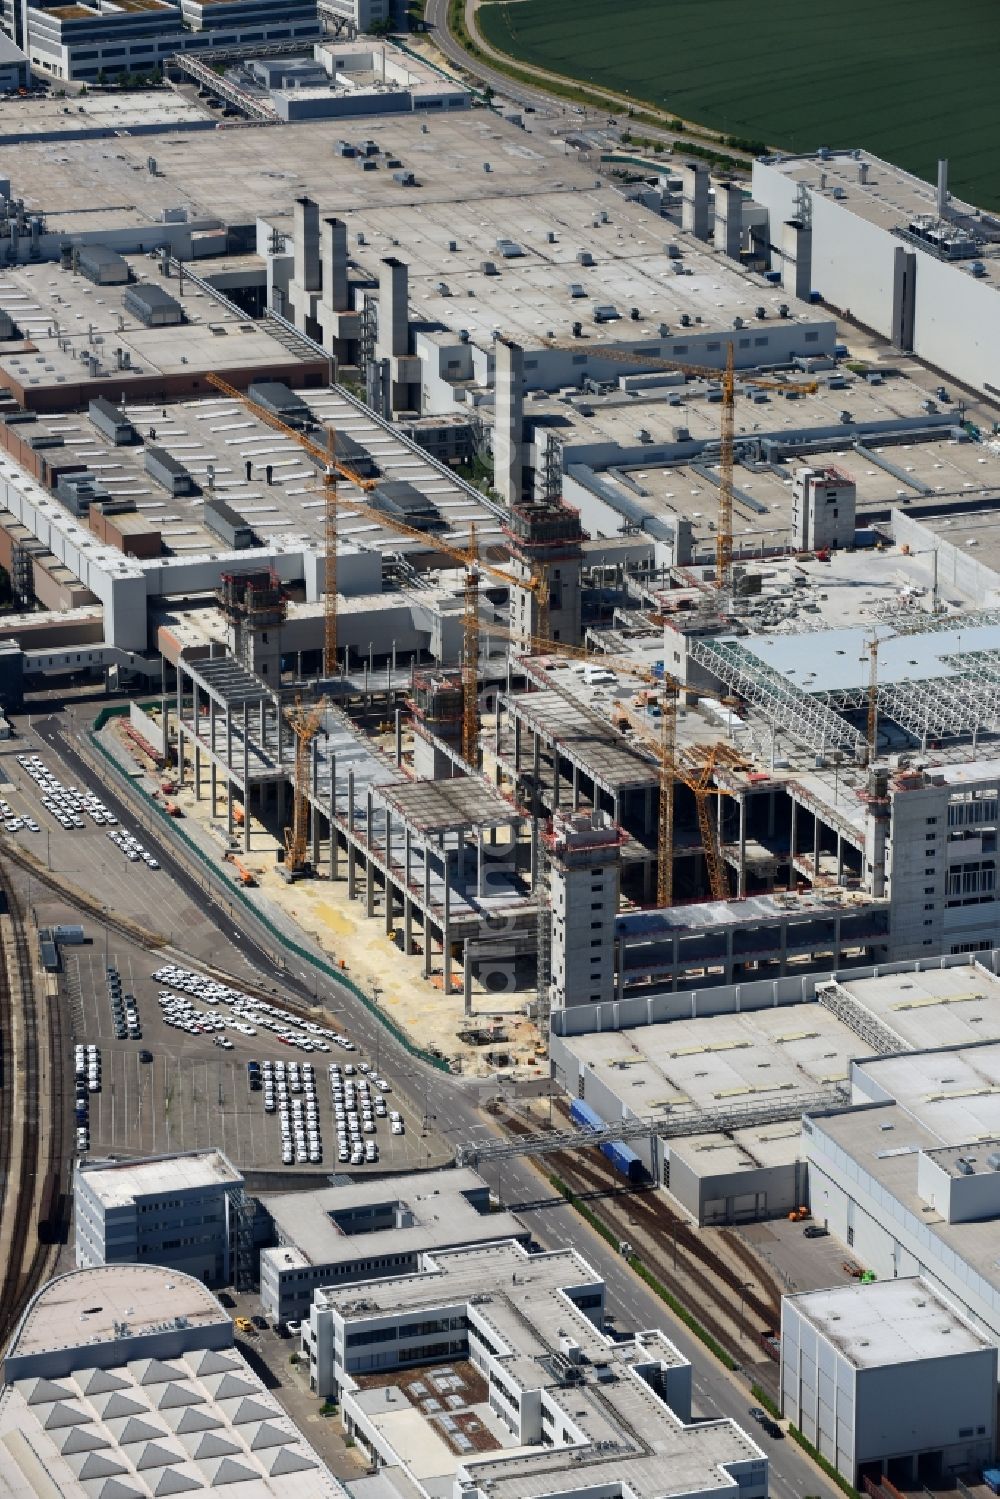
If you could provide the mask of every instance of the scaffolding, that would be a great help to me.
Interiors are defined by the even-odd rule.
[[[688,643],[689,656],[728,688],[730,692],[759,709],[775,727],[788,732],[814,752],[826,754],[838,749],[861,762],[867,753],[865,737],[821,701],[794,685],[734,640],[692,639]]]
[[[233,1283],[237,1292],[246,1292],[255,1289],[258,1283],[257,1265],[258,1257],[254,1252],[254,1221],[256,1214],[256,1205],[240,1185],[230,1194],[231,1224],[231,1241],[233,1245]]]

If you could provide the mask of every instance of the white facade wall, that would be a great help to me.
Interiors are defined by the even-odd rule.
[[[111,1208],[105,1205],[89,1179],[94,1174],[77,1168],[74,1178],[74,1195],[77,1269],[107,1264],[163,1264],[212,1284],[226,1284],[230,1278],[230,1209],[228,1200],[233,1184],[170,1189],[162,1194],[147,1194]]]
[[[841,200],[805,188],[812,217],[812,257],[811,286],[827,302],[888,339],[894,337],[897,308],[897,253],[901,248],[915,259],[912,350],[919,358],[978,390],[1000,390],[995,350],[1000,342],[1000,290],[990,278],[973,278],[961,262],[942,261],[877,224],[859,216],[851,202],[852,192],[871,191],[860,186]],[[781,225],[799,215],[798,185],[791,176],[766,162],[758,161],[753,164],[753,198],[769,209],[771,250],[781,252]]]
[[[896,1200],[866,1169],[823,1132],[821,1119],[803,1121],[804,1141],[809,1167],[812,1217],[828,1226],[832,1234],[854,1251],[852,1256],[882,1279],[921,1275],[946,1295],[962,1313],[1000,1343],[1000,1291],[940,1239],[933,1226],[903,1203]]]
[[[946,1472],[986,1463],[994,1456],[997,1351],[989,1348],[952,1356],[860,1369],[799,1311],[795,1296],[782,1301],[782,1408],[784,1414],[849,1482],[855,1482],[860,1465],[914,1457],[919,1453],[941,1451]]]

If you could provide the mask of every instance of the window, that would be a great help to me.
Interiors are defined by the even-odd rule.
[[[756,336],[754,339],[754,345],[757,347],[767,346],[769,342],[768,336]]]
[[[930,895],[935,893],[935,886],[924,886],[924,895]]]
[[[926,841],[933,841],[937,838],[935,833],[928,833],[924,836]]]
[[[814,343],[818,341],[819,335],[817,331],[813,331],[804,333],[804,342]]]
[[[927,826],[936,825],[938,820],[936,816],[932,817],[928,817],[926,820]]]
[[[853,1225],[848,1225],[846,1233],[846,1240],[848,1247],[853,1247],[854,1243],[854,1229]]]

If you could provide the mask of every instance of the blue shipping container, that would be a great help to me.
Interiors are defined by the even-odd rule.
[[[1000,1494],[1000,1468],[992,1468],[983,1471],[983,1482],[993,1493]]]
[[[630,1183],[638,1183],[646,1177],[646,1171],[640,1158],[623,1142],[603,1142],[599,1148],[615,1169],[625,1176]],[[607,1122],[589,1105],[583,1100],[576,1099],[571,1102],[570,1115],[572,1121],[585,1129],[602,1130],[608,1128]]]
[[[575,1098],[571,1103],[570,1112],[570,1117],[573,1122],[585,1128],[601,1130],[607,1128],[606,1121],[592,1108],[585,1101]]]

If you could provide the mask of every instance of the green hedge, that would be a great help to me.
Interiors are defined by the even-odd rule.
[[[857,1499],[858,1490],[843,1477],[817,1450],[794,1425],[790,1425],[788,1429],[790,1436],[807,1454],[817,1465],[842,1491],[853,1499]]]
[[[634,1252],[626,1258],[628,1265],[722,1364],[731,1371],[738,1367],[737,1363],[693,1315],[656,1277]],[[619,1236],[591,1210],[562,1179],[551,1174],[549,1182],[601,1237],[617,1250],[620,1242]]]
[[[292,940],[263,913],[252,904],[241,887],[226,884],[227,897],[244,908],[245,913],[263,927],[278,947],[314,968],[321,975],[347,988],[390,1033],[409,1055],[444,1072],[451,1072],[447,1061],[415,1045],[402,1028],[375,1003],[373,999],[341,971]],[[189,853],[201,863],[213,877],[218,877],[219,871],[210,857],[166,812],[162,804],[143,793],[150,808],[158,814],[169,833],[184,843]],[[97,736],[111,718],[125,715],[129,710],[128,705],[105,708],[97,717],[90,733],[91,742],[118,776],[125,778],[119,763]]]
[[[780,1420],[782,1415],[779,1407],[761,1386],[757,1384],[751,1384],[751,1394],[760,1406],[776,1419]]]

